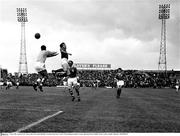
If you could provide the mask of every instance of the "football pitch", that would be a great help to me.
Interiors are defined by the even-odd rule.
[[[79,103],[76,98],[75,101],[71,101],[71,98],[67,89],[55,87],[45,87],[43,92],[35,92],[32,87],[21,87],[18,89],[13,88],[8,90],[0,89],[0,133],[10,133],[14,132],[19,133],[53,133],[51,132],[60,133],[114,133],[149,132],[180,132],[180,92],[178,95],[174,89],[168,89],[170,88],[163,89],[141,88],[123,88],[120,100],[116,98],[116,89],[98,88],[99,89],[88,88],[80,88],[81,101]]]

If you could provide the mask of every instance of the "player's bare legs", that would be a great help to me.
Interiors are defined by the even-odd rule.
[[[33,86],[34,90],[37,91],[37,86],[39,88],[42,93],[43,91],[43,85],[48,78],[48,75],[47,70],[43,70],[39,72],[38,71],[39,77]]]
[[[120,98],[121,92],[122,91],[122,87],[120,86],[118,86],[117,89],[117,98]]]

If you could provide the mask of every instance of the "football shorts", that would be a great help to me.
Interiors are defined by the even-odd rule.
[[[0,82],[0,86],[3,86],[5,84],[2,82]]]
[[[38,72],[42,71],[46,69],[45,67],[45,63],[37,62],[36,62],[35,66],[35,70]]]
[[[63,86],[67,86],[68,83],[65,81],[63,81]]]
[[[64,71],[67,71],[69,67],[68,60],[67,58],[62,58],[61,60],[61,64],[63,68]]]
[[[72,86],[76,86],[78,82],[77,83],[77,78],[75,77],[73,78],[68,78],[68,82],[67,80],[68,84],[68,87],[71,88]]]
[[[123,86],[124,85],[124,81],[123,80],[119,80],[118,82],[117,80],[117,86]]]

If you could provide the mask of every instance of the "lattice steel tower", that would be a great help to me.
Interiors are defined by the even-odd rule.
[[[164,71],[166,76],[167,71],[167,67],[166,52],[166,19],[169,19],[170,17],[170,4],[161,4],[163,5],[159,5],[159,19],[162,20],[161,33],[160,49],[160,53],[158,66],[158,70],[160,71]]]
[[[28,74],[27,58],[26,55],[26,46],[25,31],[25,22],[28,22],[27,15],[27,9],[25,8],[17,8],[17,19],[19,23],[20,21],[21,25],[21,43],[20,52],[19,67],[19,73],[22,74]]]

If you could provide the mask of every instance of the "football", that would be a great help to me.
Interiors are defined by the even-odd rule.
[[[39,39],[40,38],[40,34],[38,33],[36,33],[35,36],[36,39]]]

